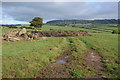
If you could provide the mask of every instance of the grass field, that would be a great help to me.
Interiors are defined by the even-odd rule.
[[[89,32],[93,33],[97,32],[101,32],[102,31],[91,30],[82,28],[74,27],[63,27],[55,26],[43,25],[43,27],[37,30],[69,30],[76,31],[80,31],[80,30]],[[4,33],[10,30],[13,30],[10,28],[3,28],[2,31]],[[20,29],[21,25],[20,27],[19,25],[17,29]],[[36,30],[34,29],[27,29],[30,30]],[[26,25],[24,26],[28,27],[30,26]]]
[[[60,53],[62,53],[66,48],[67,50],[67,46],[66,39],[64,38],[48,38],[48,40],[35,41],[21,42],[5,43],[3,45],[3,53],[2,51],[3,55],[3,77],[6,78],[4,77],[12,78],[16,76],[17,77],[24,77],[22,78],[27,77],[25,78],[29,77],[33,77],[38,74],[40,69],[47,64],[51,62],[49,61],[54,61],[54,58],[60,55]]]
[[[119,74],[118,68],[119,70],[118,65],[119,61],[118,58],[119,54],[118,53],[118,35],[116,34],[107,34],[103,33],[105,34],[92,34],[95,36],[80,37],[79,39],[83,41],[88,47],[92,48],[98,52],[99,52],[99,53],[102,57],[102,59],[104,63],[105,71],[107,71],[109,74],[110,76],[111,74],[115,77],[117,77],[117,74]]]
[[[97,30],[98,31],[111,32],[114,30],[118,30],[118,28],[117,26],[116,28],[117,24],[75,24],[76,27],[82,27],[86,29]]]
[[[105,74],[109,77],[113,77],[116,78],[118,74],[118,64],[120,63],[118,60],[118,36],[117,34],[113,34],[109,32],[98,31],[89,29],[70,27],[65,27],[51,26],[45,25],[40,29],[43,30],[68,30],[81,31],[79,30],[86,31],[93,36],[89,36],[73,37],[66,37],[68,38],[62,37],[48,37],[47,40],[30,41],[18,42],[4,43],[2,44],[3,66],[3,76],[4,78],[21,77],[23,78],[28,77],[30,78],[35,76],[38,75],[40,69],[47,65],[51,62],[54,62],[54,58],[60,55],[63,51],[68,49],[70,46],[72,50],[72,54],[71,57],[77,58],[79,60],[75,62],[77,63],[81,63],[82,64],[84,59],[83,54],[89,49],[87,48],[91,48],[98,52],[102,58],[103,63],[105,68],[104,71],[108,73]],[[91,72],[87,72],[87,71],[84,67],[80,65],[76,65],[76,67],[71,67],[70,71],[73,78],[89,77],[94,75],[94,69],[91,69]],[[8,32],[9,30],[13,30],[8,28],[3,28],[2,31],[2,33]],[[73,42],[69,44],[66,42],[70,41]],[[29,27],[28,24],[27,26]],[[31,30],[33,29],[28,29]]]

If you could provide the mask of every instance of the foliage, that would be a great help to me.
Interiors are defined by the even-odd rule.
[[[112,19],[107,19],[109,20],[106,19],[104,20],[57,20],[49,21],[45,24],[49,25],[60,26],[67,26],[65,25],[69,26],[70,24],[74,24],[72,25],[77,24],[112,24],[110,23],[117,24],[118,22],[118,20]]]
[[[43,19],[39,17],[35,17],[32,21],[29,22],[31,23],[30,26],[38,27],[42,27],[43,23]]]
[[[113,29],[112,34],[120,34],[120,30],[114,30]]]

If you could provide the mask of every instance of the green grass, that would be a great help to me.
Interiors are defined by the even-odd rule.
[[[2,33],[5,33],[11,30],[14,30],[10,28],[3,28],[1,29]]]
[[[67,38],[70,43],[69,45],[70,45],[72,53],[70,57],[71,57],[72,61],[68,63],[70,64],[68,64],[70,68],[70,69],[67,70],[70,72],[70,73],[73,79],[74,78],[78,78],[93,77],[95,75],[94,70],[95,69],[91,69],[93,68],[83,66],[82,63],[83,65],[85,60],[83,59],[85,59],[84,56],[85,53],[88,49],[86,45],[76,37],[69,37]],[[91,71],[88,71],[89,68]]]
[[[43,25],[43,27],[42,28],[38,28],[38,30],[41,30],[39,31],[44,30],[65,30],[70,31],[68,30],[75,31],[85,31],[91,33],[101,33],[103,31],[99,31],[87,29],[83,28],[75,27],[65,27],[57,26]],[[14,30],[11,28],[2,28],[2,33],[5,33],[11,30]],[[21,26],[17,26],[19,27],[15,29],[20,30],[22,30],[20,28]],[[33,30],[37,30],[35,29],[26,29],[29,31]],[[30,27],[29,25],[23,25],[23,26]]]
[[[78,27],[88,26],[89,27],[85,27],[83,28],[88,28],[92,30],[95,30],[105,32],[112,32],[113,30],[117,30],[119,28],[114,26],[117,26],[117,24],[74,24]]]
[[[5,33],[12,30],[21,30],[21,28],[9,28],[5,27],[7,28],[2,28],[1,31],[3,33]],[[27,29],[27,31],[30,31],[35,29]]]
[[[43,25],[42,28],[39,29],[44,30],[70,30],[77,31],[81,30],[93,33],[98,32],[105,32],[103,31],[97,31],[100,30],[104,30],[109,31],[116,30],[119,28],[117,27],[109,27],[112,26],[116,26],[116,24],[105,24],[107,25],[102,25],[98,26],[100,25],[95,25],[95,27],[93,26],[89,29],[82,28],[78,27],[67,27],[57,26]],[[27,27],[31,27],[28,23],[28,25],[25,25],[15,26],[19,28],[18,29],[20,29],[20,27],[24,26]],[[7,30],[12,30],[8,28],[4,29],[3,27],[3,33],[9,31]],[[90,26],[93,24],[75,24],[78,25],[89,25],[87,26],[91,25]],[[93,29],[97,29],[98,30],[93,30]],[[30,29],[28,30],[33,30],[31,29]]]
[[[5,43],[3,45],[3,58],[2,56],[3,60],[3,64],[2,66],[3,74],[3,78],[12,78],[16,76],[16,77],[27,78],[31,78],[39,74],[40,69],[44,67],[46,65],[50,63],[50,61],[54,61],[54,58],[60,55],[63,51],[63,50],[67,49],[68,44],[67,46],[66,39],[64,38],[48,38],[48,40],[33,41],[21,42]],[[51,49],[53,50],[50,50]]]
[[[105,29],[114,30],[118,29],[118,27],[114,27],[104,26],[97,26],[97,28],[101,29]]]
[[[56,30],[65,30],[70,31],[68,30],[75,31],[80,31],[80,30],[93,33],[95,32],[99,32],[101,31],[91,30],[82,28],[74,27],[67,27],[57,26],[53,26],[45,25],[40,29],[45,30],[51,30],[49,29]]]
[[[93,34],[93,36],[91,36],[79,37],[79,39],[83,41],[88,47],[92,48],[98,52],[99,52],[99,53],[102,57],[102,59],[104,63],[105,71],[108,72],[110,78],[111,77],[119,77],[117,76],[118,74],[118,63],[117,65],[118,59],[118,35],[116,34],[111,34],[104,33],[100,34]],[[107,61],[110,60],[112,61]]]
[[[40,69],[44,67],[46,65],[50,63],[50,61],[54,61],[54,58],[58,56],[66,49],[67,49],[69,45],[71,48],[72,53],[71,57],[74,59],[78,59],[76,61],[72,60],[76,63],[79,63],[79,65],[75,65],[74,67],[69,66],[72,68],[68,71],[70,71],[73,78],[89,77],[94,76],[94,69],[93,69],[89,67],[85,68],[82,66],[81,65],[84,61],[84,54],[87,50],[87,47],[92,48],[98,52],[99,52],[100,56],[102,56],[102,60],[104,64],[105,70],[103,71],[107,72],[107,76],[112,77],[117,77],[118,73],[118,63],[120,63],[118,60],[118,35],[116,34],[112,34],[109,32],[105,32],[88,29],[81,28],[75,27],[62,27],[45,25],[40,29],[43,30],[68,30],[79,31],[81,30],[89,32],[92,36],[70,37],[65,38],[55,37],[48,38],[48,40],[33,41],[19,42],[3,43],[3,48],[2,46],[3,54],[3,77],[10,78],[17,76],[16,77],[26,78],[30,77],[30,78],[35,76],[38,75]],[[9,32],[7,31],[13,30],[8,28],[3,28],[2,31],[2,33]],[[111,28],[116,29],[112,27],[107,27],[105,28],[103,25],[102,29],[109,29]],[[92,70],[89,72],[86,70],[88,69]],[[71,43],[68,45],[67,41]],[[29,25],[25,25],[28,27],[29,27]],[[74,62],[70,62],[72,63],[68,65],[70,65]],[[53,48],[52,49],[52,50],[49,49]],[[18,30],[20,29],[19,27]],[[31,30],[33,29],[28,29]],[[110,60],[112,61],[107,61]]]
[[[39,29],[44,30],[68,30],[77,31],[81,30],[89,32],[95,32],[97,30],[91,30],[77,27],[68,27],[56,26],[44,25],[43,24],[42,28]],[[25,25],[23,26],[30,27],[29,25]],[[22,26],[17,26],[20,27]],[[99,32],[98,30],[97,32]]]

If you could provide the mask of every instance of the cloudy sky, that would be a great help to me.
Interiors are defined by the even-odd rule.
[[[37,17],[42,17],[44,20],[44,22],[51,21],[49,20],[66,19],[117,19],[118,17],[118,3],[116,2],[2,2],[2,23],[5,24],[12,24],[27,23],[33,19],[33,18],[39,16]]]

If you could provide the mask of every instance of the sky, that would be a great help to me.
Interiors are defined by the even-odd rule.
[[[57,20],[62,19],[60,20],[69,19],[77,19],[82,20],[80,19],[85,20],[102,19],[117,19],[118,17],[118,2],[2,2],[2,19],[0,19],[0,25],[1,23],[6,24],[27,24],[35,17],[42,17],[45,23],[46,22],[52,20]]]

